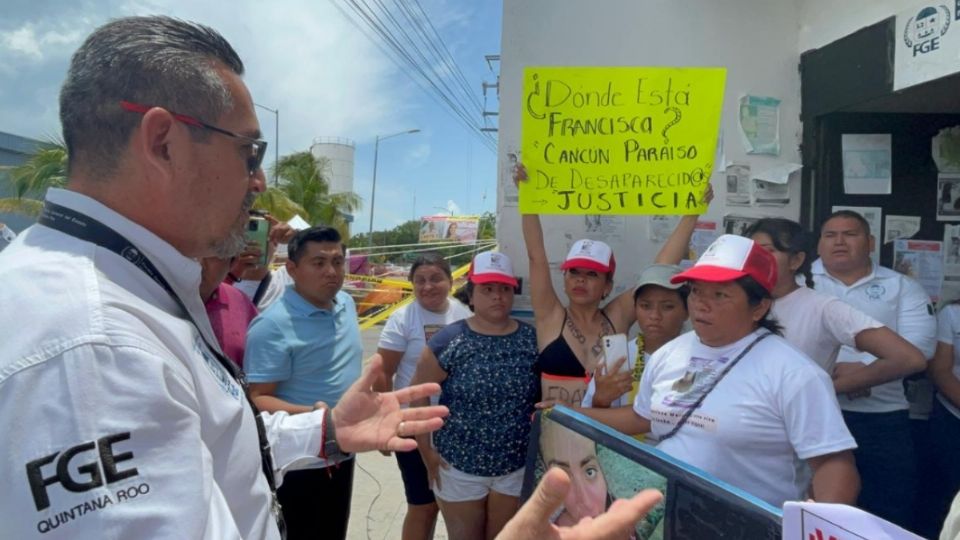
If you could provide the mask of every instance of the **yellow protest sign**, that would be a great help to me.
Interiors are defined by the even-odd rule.
[[[726,69],[714,68],[612,67],[527,67],[524,76],[521,158],[527,169],[529,180],[520,184],[520,209],[522,213],[554,214],[692,214],[706,211],[701,199],[712,172],[722,106]]]

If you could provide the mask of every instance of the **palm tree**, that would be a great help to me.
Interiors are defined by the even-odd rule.
[[[15,213],[35,217],[39,215],[43,205],[42,199],[49,187],[62,187],[66,185],[68,157],[64,143],[60,141],[49,141],[36,151],[23,165],[13,168],[6,176],[6,180],[12,189],[13,196],[8,198],[0,198],[0,212]]]
[[[278,187],[272,187],[259,197],[255,207],[267,210],[279,219],[288,219],[298,212],[310,224],[324,224],[334,227],[343,232],[346,238],[349,225],[345,217],[359,208],[361,198],[354,193],[330,193],[326,172],[331,167],[328,158],[317,158],[307,151],[284,156],[274,167],[280,179]]]

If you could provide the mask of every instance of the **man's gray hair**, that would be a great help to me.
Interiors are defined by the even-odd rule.
[[[231,94],[216,69],[221,64],[241,76],[245,67],[234,49],[218,32],[206,26],[163,16],[141,16],[114,20],[100,27],[89,36],[73,56],[68,73],[60,94],[60,114],[65,142],[72,166],[81,165],[90,173],[104,177],[114,170],[133,131],[140,123],[142,115],[124,110],[120,105],[121,100],[149,106],[157,106],[213,123],[232,106]],[[196,128],[193,135],[201,140],[209,135]]]

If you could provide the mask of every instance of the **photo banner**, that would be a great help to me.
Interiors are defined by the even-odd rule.
[[[663,501],[638,522],[631,537],[637,540],[698,540],[720,538],[735,540],[780,540],[782,530],[781,513],[779,509],[694,467],[674,459],[653,446],[635,440],[570,409],[559,406],[536,414],[531,429],[521,500],[529,498],[548,467],[555,466],[567,471],[571,479],[571,487],[560,510],[550,520],[558,526],[568,526],[586,518],[594,518],[609,508],[615,500],[631,497],[643,489],[656,489],[664,495]]]
[[[456,242],[467,245],[472,245],[476,243],[478,238],[479,216],[451,216],[439,215],[437,216],[425,216],[421,218],[419,238],[419,243],[438,242]]]
[[[681,215],[703,213],[707,207],[700,201],[713,171],[726,74],[723,68],[607,67],[527,67],[524,74],[521,157],[530,178],[520,184],[520,209],[522,213],[561,214]]]

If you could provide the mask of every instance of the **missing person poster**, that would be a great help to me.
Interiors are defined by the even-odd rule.
[[[525,68],[521,113],[522,131],[521,149],[529,180],[520,183],[520,211],[527,214],[689,215],[707,210],[702,198],[713,172],[726,74],[725,68],[536,66]]]
[[[528,498],[547,467],[560,467],[571,477],[572,488],[552,520],[559,525],[570,525],[586,517],[594,517],[605,511],[616,499],[630,497],[645,489],[657,489],[665,495],[663,501],[638,523],[632,537],[639,540],[700,540],[708,538],[750,539],[779,539],[781,534],[780,512],[762,501],[716,480],[700,470],[687,466],[652,447],[617,432],[569,409],[558,407],[536,415],[531,435],[522,498]]]

